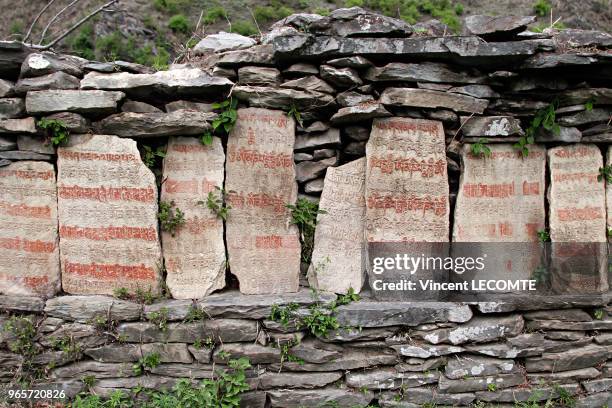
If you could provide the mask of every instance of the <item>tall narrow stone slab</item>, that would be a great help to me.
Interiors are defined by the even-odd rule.
[[[63,291],[74,294],[112,294],[114,289],[122,287],[134,292],[137,288],[158,292],[162,264],[161,249],[158,238],[157,203],[157,190],[154,174],[142,163],[135,141],[107,135],[85,135],[72,138],[70,147],[58,148],[58,204]]]
[[[231,207],[226,224],[228,253],[230,269],[240,282],[240,292],[247,294],[258,294],[292,292],[297,292],[300,266],[300,247],[297,228],[291,224],[291,214],[285,205],[295,203],[297,196],[293,158],[295,131],[294,121],[281,111],[256,108],[238,109],[238,120],[228,139],[226,169],[226,189]]]
[[[366,147],[366,156],[367,160],[365,194],[366,204],[365,236],[368,247],[368,262],[375,257],[394,255],[379,253],[374,256],[372,243],[401,243],[441,243],[449,241],[449,193],[444,132],[441,122],[417,119],[394,117],[396,118],[374,119],[371,135]],[[415,294],[408,292],[382,292],[376,289],[374,281],[381,279],[386,282],[395,282],[414,279],[408,272],[399,270],[386,272],[381,276],[368,271],[370,285],[374,290],[374,296],[380,299],[415,299]],[[445,250],[442,245],[434,246],[416,244],[414,251]],[[403,250],[408,248],[382,246],[382,252]],[[415,277],[422,279],[428,277],[422,274]]]
[[[576,144],[556,147],[548,150],[548,161],[551,183],[547,194],[550,205],[549,215],[552,246],[552,266],[555,277],[555,291],[562,293],[590,293],[607,290],[606,208],[604,181],[598,181],[599,169],[603,167],[602,155],[597,145],[587,144]]]
[[[55,172],[52,164],[43,162],[23,161],[12,163],[0,169],[0,260],[0,293],[11,295],[36,295],[51,297],[60,289],[59,244],[57,228],[57,196],[55,182]]]
[[[346,293],[351,287],[358,293],[364,284],[363,241],[363,231],[365,215],[365,201],[364,196],[366,159],[362,158],[336,168],[332,167],[328,168],[324,182],[324,187],[318,207],[326,212],[318,215],[311,266],[309,272],[309,281],[312,286],[320,290],[338,293]]]
[[[163,253],[167,272],[166,283],[173,297],[179,299],[200,298],[225,286],[225,271],[226,263],[223,239],[223,220],[204,205],[197,202],[205,202],[209,191],[218,194],[214,187],[222,188],[224,176],[224,153],[220,138],[213,138],[212,146],[204,146],[197,138],[181,137],[171,137],[169,141],[163,167],[163,180],[160,200],[167,202],[174,202],[175,206],[184,213],[185,224],[175,232],[174,236],[168,232],[162,232]]]
[[[545,179],[546,151],[541,145],[530,146],[528,155],[524,157],[510,144],[490,145],[491,154],[487,157],[483,155],[472,155],[470,145],[464,145],[462,149],[462,170],[454,217],[453,243],[465,243],[452,246],[454,256],[485,257],[483,271],[467,272],[459,276],[452,274],[453,280],[462,281],[474,278],[489,279],[529,279],[532,274],[543,261],[537,232],[545,229]],[[484,244],[486,243],[506,243],[504,244]]]

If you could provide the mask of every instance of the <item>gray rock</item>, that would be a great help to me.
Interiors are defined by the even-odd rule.
[[[220,294],[213,294],[202,299],[198,302],[208,316],[214,317],[237,318],[241,318],[257,320],[269,317],[272,305],[285,306],[292,303],[302,306],[312,305],[315,301],[308,290],[302,290],[296,293],[286,294],[256,295],[245,295],[241,294],[236,291],[230,291]],[[328,303],[336,299],[336,295],[324,292],[319,292],[319,300],[323,303]]]
[[[471,96],[477,98],[499,98],[500,94],[494,91],[490,86],[486,85],[467,85],[463,86],[455,87],[449,89],[448,92],[453,93],[457,93],[466,95]]]
[[[323,190],[324,183],[324,179],[323,178],[319,178],[314,180],[309,181],[304,185],[304,189],[305,193],[310,194],[320,194]]]
[[[80,80],[74,76],[61,71],[37,77],[20,79],[15,86],[15,93],[20,94],[25,94],[30,91],[57,89],[79,89]]]
[[[340,145],[341,142],[339,129],[335,128],[331,128],[321,133],[305,134],[301,134],[297,136],[294,146],[294,150],[298,152],[301,151],[324,147],[334,147]]]
[[[373,66],[373,63],[361,56],[356,55],[356,56],[345,57],[341,58],[334,59],[326,62],[327,65],[329,65],[340,68],[351,68],[359,70],[368,68]]]
[[[89,71],[93,71],[105,73],[128,72],[138,74],[147,74],[155,72],[153,68],[140,64],[118,60],[113,61],[115,62],[107,62],[103,63],[97,62],[88,62],[83,66],[84,70]]]
[[[15,84],[13,82],[2,79],[0,79],[0,98],[9,97],[13,95],[14,89]]]
[[[170,377],[200,379],[206,378],[211,379],[214,375],[214,367],[211,365],[202,365],[195,363],[189,364],[171,363],[169,364],[162,364],[151,369],[150,371],[152,374]]]
[[[306,133],[310,133],[323,132],[329,129],[329,125],[323,122],[319,121],[316,121],[304,129],[305,134]]]
[[[279,83],[281,78],[279,69],[268,67],[246,66],[238,69],[238,81],[240,84],[255,85],[271,85],[273,86]]]
[[[318,92],[266,87],[240,86],[236,86],[233,91],[233,95],[240,100],[248,102],[251,107],[259,107],[277,109],[286,109],[293,103],[298,110],[309,110],[320,107],[333,107],[333,97],[329,95]]]
[[[256,40],[235,33],[219,32],[220,33],[207,35],[194,46],[193,51],[195,55],[203,55],[203,54],[220,52],[248,48],[256,44]]]
[[[347,137],[356,141],[368,141],[370,133],[370,129],[366,127],[360,126],[348,126],[343,129],[343,134],[347,136]]]
[[[215,349],[213,356],[213,361],[217,363],[223,363],[227,361],[227,358],[221,353],[229,353],[230,359],[237,359],[243,357],[247,357],[252,364],[267,364],[281,362],[281,352],[279,348],[265,347],[257,344],[235,343],[226,343]]]
[[[75,133],[87,133],[91,129],[91,125],[90,120],[76,113],[70,112],[60,112],[50,115],[44,117],[47,119],[58,120],[64,123],[67,127],[70,132]]]
[[[488,100],[479,99],[464,95],[447,93],[443,92],[430,90],[409,88],[387,88],[382,94],[380,98],[381,103],[387,105],[405,107],[446,108],[459,112],[482,113],[488,107]]]
[[[599,105],[612,104],[612,88],[587,88],[585,89],[577,89],[564,92],[561,97],[562,106],[578,104],[584,104],[593,99]]]
[[[36,134],[38,131],[36,127],[35,119],[32,116],[27,118],[19,119],[10,119],[0,120],[0,134],[21,134],[25,133],[32,134]]]
[[[247,49],[226,52],[220,55],[216,65],[226,67],[233,67],[245,65],[264,65],[271,66],[275,64],[272,45],[265,44],[263,45],[259,45],[253,46]]]
[[[493,341],[500,338],[516,336],[523,330],[523,318],[519,315],[511,315],[503,317],[476,317],[464,324],[453,328],[445,328],[436,330],[429,332],[420,332],[416,335],[433,344],[448,343],[455,345],[462,344],[468,342],[481,343]]]
[[[603,407],[612,405],[612,394],[608,392],[603,392],[605,393],[600,393],[586,396],[576,399],[576,408],[582,408]]]
[[[67,351],[61,350],[45,350],[40,353],[33,356],[30,361],[33,365],[52,367],[57,367],[65,365],[81,359],[83,357],[81,352],[77,350],[71,350]]]
[[[589,345],[579,348],[575,348],[567,351],[555,353],[546,353],[539,357],[527,358],[525,364],[526,370],[529,372],[564,371],[590,367],[594,366],[606,360],[608,352],[606,346]]]
[[[313,154],[303,153],[299,152],[301,153],[295,153],[294,156],[294,161],[297,163],[304,161],[309,161],[313,159]]]
[[[25,47],[22,42],[14,41],[0,41],[0,74],[4,77],[17,77],[20,71],[22,63],[29,53],[32,52],[29,48]]]
[[[103,345],[108,341],[107,336],[103,334],[92,325],[77,323],[69,323],[61,326],[56,330],[48,334],[40,340],[40,344],[46,347],[54,347],[56,341],[69,338],[73,343],[82,349],[96,347]]]
[[[548,331],[544,334],[546,338],[552,340],[557,340],[574,341],[579,340],[585,337],[585,333],[580,331]]]
[[[519,120],[511,116],[492,116],[474,117],[461,116],[460,119],[462,124],[461,131],[465,137],[498,137],[523,135],[524,133]]]
[[[362,141],[364,142],[351,142],[346,145],[343,149],[343,152],[348,155],[355,156],[365,156],[366,150],[366,141]]]
[[[226,78],[230,80],[233,80],[237,78],[237,73],[233,68],[215,66],[212,71],[213,76],[218,77],[222,77]]]
[[[212,354],[213,350],[212,349],[203,347],[204,348],[196,348],[195,346],[191,345],[187,347],[189,351],[193,356],[196,361],[207,364],[211,362],[212,360]]]
[[[445,368],[445,376],[450,379],[459,379],[467,377],[472,377],[489,376],[501,374],[508,374],[517,372],[517,367],[513,360],[503,360],[492,358],[466,355],[454,358],[450,358]]]
[[[459,353],[465,350],[464,348],[458,346],[442,345],[430,345],[413,343],[415,344],[397,345],[391,346],[400,356],[411,357],[425,359]]]
[[[453,112],[449,110],[433,110],[435,111],[426,112],[429,118],[434,120],[438,120],[446,123],[453,124],[457,123],[459,119],[458,115]]]
[[[21,67],[21,77],[23,78],[40,76],[60,71],[62,71],[68,74],[79,77],[82,76],[82,68],[86,60],[76,57],[65,55],[61,55],[50,52],[31,53],[25,59]]]
[[[294,63],[282,72],[289,75],[318,75],[319,71],[318,67],[312,64],[306,63]]]
[[[579,309],[560,309],[558,310],[534,311],[523,314],[524,320],[555,320],[573,322],[586,322],[594,320],[589,314],[583,310]]]
[[[524,61],[521,66],[522,69],[546,69],[590,65],[597,62],[597,59],[593,57],[575,54],[563,54],[543,53],[532,56]]]
[[[419,63],[401,63],[393,62],[381,67],[374,67],[369,69],[364,76],[365,79],[375,82],[400,81],[405,82],[423,82],[446,83],[459,83],[480,84],[486,81],[486,78],[478,73],[472,73],[465,71],[455,71],[445,64],[429,62]]]
[[[334,88],[329,85],[329,84],[316,76],[312,75],[304,77],[298,79],[287,81],[280,85],[283,88],[289,88],[309,91],[324,92],[322,93],[332,94],[335,92]]]
[[[113,363],[132,362],[137,361],[144,356],[149,354],[156,353],[160,355],[160,362],[165,363],[191,363],[193,360],[189,352],[186,344],[177,343],[165,344],[161,343],[135,344],[117,344],[115,343],[99,347],[85,350],[84,354],[97,361],[105,363]]]
[[[179,110],[168,113],[159,112],[153,113],[142,113],[124,112],[109,116],[95,124],[102,134],[113,134],[122,137],[156,137],[176,135],[198,135],[211,128],[209,122],[217,116],[215,113]]]
[[[291,388],[310,389],[323,387],[336,381],[342,378],[342,373],[331,372],[311,373],[291,373],[287,372],[281,373],[276,373],[268,372],[261,375],[257,378],[257,389],[265,390],[279,388]]]
[[[612,110],[608,109],[600,108],[596,108],[589,111],[585,110],[581,112],[571,115],[558,117],[557,121],[560,125],[567,126],[578,126],[592,123],[603,122],[607,122],[612,116]]]
[[[96,317],[103,316],[118,321],[131,321],[139,319],[142,311],[142,306],[134,303],[105,296],[62,296],[47,300],[44,311],[48,315],[54,317],[58,317],[66,320],[86,323]]]
[[[81,361],[70,365],[53,369],[51,372],[51,378],[82,379],[87,376],[93,376],[100,379],[106,378],[129,377],[135,376],[133,371],[132,364],[124,363],[102,363],[95,361]]]
[[[162,110],[152,105],[143,102],[131,100],[126,100],[121,107],[121,112],[148,113],[163,112]]]
[[[116,111],[118,102],[124,98],[125,94],[122,92],[111,92],[95,90],[49,90],[45,91],[36,91],[28,92],[26,98],[26,108],[29,113],[48,113],[70,111],[80,113],[103,114],[111,113]]]
[[[348,88],[358,86],[363,84],[363,82],[359,76],[356,70],[349,68],[337,68],[332,66],[326,65],[320,65],[320,75],[322,79],[334,84],[335,85],[342,88]]]
[[[0,136],[0,151],[12,150],[17,149],[17,144],[14,136]]]
[[[612,333],[608,332],[604,333],[602,333],[596,336],[595,336],[594,340],[597,344],[604,345],[612,345]],[[549,333],[551,332],[547,332],[547,334]],[[582,332],[577,332],[580,333]]]
[[[465,18],[464,21],[466,30],[471,34],[482,36],[484,38],[494,37],[504,35],[508,36],[525,30],[526,26],[534,22],[536,18],[535,16],[499,16],[477,15],[473,15]]]
[[[612,390],[612,378],[605,378],[601,379],[583,382],[582,384],[585,389],[588,393],[596,393],[608,391]]]
[[[325,342],[343,342],[364,341],[379,340],[393,335],[399,328],[391,326],[393,327],[373,328],[350,328],[352,327],[341,328],[328,332],[327,336],[319,339]]]
[[[390,112],[386,110],[384,106],[376,101],[369,102],[365,102],[358,105],[341,108],[330,118],[331,124],[338,125],[370,120],[374,118],[386,117],[391,116]]]
[[[374,98],[370,95],[368,95],[353,91],[346,91],[337,95],[337,101],[340,106],[345,107],[354,106],[374,101]]]
[[[517,402],[528,401],[531,403],[536,403],[539,401],[544,401],[557,398],[560,396],[560,389],[553,387],[547,387],[537,386],[539,387],[527,388],[511,388],[502,390],[477,392],[476,397],[478,400],[490,402],[504,402],[517,404]],[[564,395],[575,395],[581,392],[579,384],[564,384],[561,386],[565,391]]]
[[[25,107],[24,100],[20,98],[0,98],[0,119],[6,119],[17,118],[21,116],[25,111]]]
[[[217,342],[227,342],[254,341],[257,336],[257,325],[255,321],[242,320],[238,319],[217,319],[213,320],[208,320],[192,322],[174,323],[169,323],[166,330],[160,330],[159,327],[152,323],[139,322],[135,323],[123,323],[117,327],[117,332],[125,337],[125,342],[146,342],[193,343],[198,340],[210,338]]]
[[[398,361],[397,356],[388,352],[371,350],[366,349],[360,350],[355,349],[346,351],[331,361],[319,363],[309,363],[283,362],[283,364],[274,364],[269,368],[274,369],[293,371],[302,371],[306,372],[315,371],[335,371],[340,370],[344,371],[384,365],[393,365]],[[295,347],[290,350],[290,354],[305,360],[309,354],[296,352]]]
[[[313,22],[308,26],[308,31],[319,34],[324,34],[343,37],[358,36],[378,36],[382,35],[403,36],[408,36],[412,33],[412,29],[408,24],[401,20],[370,12],[358,7],[339,9],[333,11],[329,16]]]
[[[0,310],[19,312],[32,312],[39,313],[43,311],[45,305],[45,301],[39,297],[27,296],[14,296],[4,295],[0,294]]]
[[[175,378],[153,375],[148,375],[146,376],[128,378],[114,378],[102,379],[96,382],[89,392],[94,393],[104,399],[110,399],[113,394],[118,390],[126,394],[135,388],[159,391],[169,391],[179,380]]]
[[[216,77],[197,68],[160,71],[153,74],[133,74],[124,72],[109,74],[88,73],[81,82],[81,89],[121,90],[132,97],[139,98],[155,96],[178,98],[188,96],[204,96],[208,95],[217,97],[226,93],[233,84],[228,78]]]
[[[313,153],[313,158],[316,160],[332,157],[336,156],[337,152],[335,149],[318,149],[320,150],[315,150]]]
[[[15,160],[51,161],[52,159],[51,155],[37,153],[35,152],[23,151],[20,150],[16,151],[0,151],[0,159]]]
[[[192,300],[165,299],[149,305],[144,305],[144,314],[147,319],[151,319],[154,315],[161,312],[166,315],[168,321],[181,321],[185,320],[193,308],[197,307],[197,304]]]
[[[529,381],[535,384],[544,383],[563,383],[575,381],[580,381],[592,379],[599,377],[602,373],[595,368],[591,367],[587,368],[549,373],[544,372],[542,373],[529,373],[527,376]]]
[[[373,393],[369,391],[357,391],[344,388],[328,387],[326,388],[307,390],[271,390],[266,393],[270,396],[271,407],[286,408],[316,407],[333,406],[334,404],[340,407],[359,407],[366,406],[371,402],[374,397]]]
[[[496,389],[499,390],[519,385],[525,381],[524,376],[520,373],[513,374],[504,374],[482,377],[473,377],[456,380],[447,379],[444,375],[440,375],[438,387],[440,391],[448,393],[462,393],[474,391],[486,391],[490,384],[495,384]]]
[[[19,147],[19,150],[32,152],[44,154],[55,154],[55,149],[53,145],[47,140],[39,136],[23,135],[19,135],[17,138],[17,143]]]
[[[301,162],[296,165],[296,180],[299,184],[310,180],[315,179],[324,174],[328,167],[333,166],[337,164],[337,160],[336,156],[331,158],[325,159],[317,161],[309,161]]]
[[[457,303],[429,302],[414,303],[406,302],[377,302],[361,301],[338,307],[337,312],[337,318],[340,326],[367,327],[381,327],[398,325],[413,326],[425,323],[442,322],[467,322],[473,317],[469,306]]]
[[[554,33],[554,39],[558,45],[569,48],[590,47],[612,47],[612,35],[608,33],[594,30],[568,29],[562,29],[564,30],[559,30]]]
[[[169,113],[179,110],[187,110],[203,112],[213,112],[214,110],[211,103],[202,103],[184,100],[180,100],[178,101],[174,101],[166,104],[165,107],[166,111]]]
[[[555,142],[568,143],[575,143],[580,142],[582,138],[582,134],[578,128],[574,127],[560,127],[560,130],[558,134],[555,133],[542,128],[541,127],[535,137],[535,141],[539,143]]]
[[[439,377],[439,373],[435,371],[430,373],[402,373],[397,371],[393,368],[381,368],[366,371],[350,372],[346,375],[346,384],[351,387],[359,389],[379,390],[388,389],[397,389],[401,386],[406,387],[418,387],[423,385],[436,383]]]
[[[401,399],[399,399],[397,394],[387,392],[383,392],[379,401],[382,407],[408,407],[404,404],[416,404],[415,406],[421,407],[427,404],[434,404],[434,406],[468,406],[475,400],[475,393],[469,393],[449,394],[441,393],[434,389],[426,387],[419,388],[405,388],[402,390]]]
[[[446,365],[447,361],[447,357],[438,357],[426,359],[416,358],[414,357],[405,359],[405,361],[398,364],[395,367],[396,370],[402,372],[421,372],[433,370],[440,368]]]

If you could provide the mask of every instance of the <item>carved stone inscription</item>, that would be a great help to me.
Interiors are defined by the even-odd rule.
[[[84,135],[71,140],[71,146],[58,149],[58,204],[63,291],[74,294],[112,294],[114,289],[123,287],[133,292],[137,289],[159,291],[160,271],[162,266],[161,249],[158,238],[157,203],[157,190],[154,174],[142,163],[135,141],[108,135]]]
[[[224,170],[224,154],[220,139],[215,137],[211,146],[205,146],[197,138],[183,137],[170,137],[166,155],[164,159],[161,201],[172,203],[184,213],[185,224],[173,234],[166,231],[162,232],[163,253],[167,272],[166,283],[173,297],[179,299],[200,298],[225,286],[225,271],[226,263],[223,236],[223,220],[209,209],[205,203],[210,191],[218,197],[223,186]]]
[[[57,225],[57,198],[55,182],[55,172],[52,164],[43,162],[21,161],[0,168],[0,188],[2,192],[0,200],[0,273],[0,293],[11,295],[38,295],[48,297],[52,296],[60,289],[59,251]]]
[[[321,290],[339,293],[346,293],[350,287],[359,293],[364,282],[364,265],[362,261],[363,251],[363,228],[365,216],[365,203],[364,196],[366,159],[362,158],[339,167],[332,167],[328,169],[325,177],[324,186],[319,206],[325,213],[319,214],[316,228],[312,261],[309,273],[309,281],[313,287]]]
[[[226,170],[226,189],[229,195],[228,200],[231,207],[227,221],[227,241],[230,270],[239,280],[241,293],[256,294],[294,292],[298,290],[300,264],[300,247],[297,228],[291,224],[291,214],[285,205],[295,203],[297,196],[297,188],[293,158],[295,131],[294,121],[281,111],[256,108],[238,109],[238,120],[228,139]]]

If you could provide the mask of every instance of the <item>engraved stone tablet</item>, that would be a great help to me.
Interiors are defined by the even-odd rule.
[[[556,147],[548,150],[548,160],[551,182],[548,193],[549,204],[550,233],[552,244],[552,268],[554,289],[560,293],[591,293],[607,289],[606,211],[604,181],[598,181],[599,168],[603,167],[602,154],[597,146],[590,144],[577,144]]]
[[[365,238],[368,245],[368,257],[372,258],[370,243],[434,243],[449,242],[449,193],[444,131],[441,122],[407,118],[394,117],[374,120],[371,135],[366,147],[367,164],[365,193],[366,209]],[[374,281],[380,279],[391,282],[397,282],[404,279],[425,279],[429,277],[425,272],[412,276],[405,271],[388,271],[381,275],[374,274],[369,270],[370,287],[374,287]],[[418,294],[407,292],[386,292],[373,289],[374,296],[379,299],[416,299]],[[419,255],[427,251],[427,245],[416,245]],[[433,245],[431,249],[434,253],[441,249],[445,252],[445,246]],[[424,294],[425,298],[437,297],[435,293]],[[378,257],[383,256],[384,248],[376,251]],[[388,246],[391,252],[395,252],[397,247]],[[368,259],[368,268],[370,268],[372,259]],[[431,271],[433,276],[438,273]]]
[[[226,189],[231,207],[227,221],[227,242],[230,272],[238,277],[241,293],[256,294],[296,292],[298,288],[300,261],[300,247],[297,228],[291,224],[291,212],[285,205],[295,203],[297,196],[297,188],[293,158],[295,131],[294,121],[281,111],[256,108],[238,109],[238,120],[228,139],[226,170]]]
[[[51,298],[60,288],[59,245],[57,229],[57,196],[55,182],[55,172],[52,164],[43,162],[22,161],[12,163],[0,169],[0,259],[0,293],[11,295],[22,295],[26,296],[37,295]]]
[[[197,138],[181,137],[170,137],[163,167],[162,201],[171,202],[184,213],[185,224],[176,230],[174,236],[168,231],[162,231],[163,253],[167,272],[166,283],[173,297],[179,299],[200,298],[225,286],[225,249],[223,241],[223,220],[210,210],[205,204],[209,192],[218,193],[215,187],[222,188],[224,175],[224,154],[220,139],[215,137],[211,146],[205,146]]]
[[[326,212],[318,215],[311,266],[309,270],[309,281],[312,286],[320,290],[338,293],[346,293],[351,287],[358,293],[364,284],[364,265],[362,261],[363,247],[363,230],[365,215],[365,203],[364,196],[366,159],[362,158],[339,167],[332,167],[328,168],[325,178],[323,190],[318,208]]]
[[[72,138],[70,147],[58,148],[58,204],[63,291],[74,294],[112,294],[114,289],[123,287],[132,292],[137,289],[159,291],[160,270],[162,265],[161,250],[158,238],[157,203],[157,190],[154,174],[142,163],[135,141],[108,135],[84,135]]]
[[[453,243],[467,243],[452,245],[453,257],[484,257],[484,269],[474,273],[466,272],[460,276],[451,273],[453,280],[463,281],[473,279],[529,279],[538,266],[542,264],[541,247],[538,242],[538,231],[545,229],[545,202],[544,204],[546,152],[542,146],[534,145],[529,147],[529,154],[524,157],[510,144],[498,144],[489,146],[491,152],[489,156],[471,154],[471,145],[464,145],[461,152],[463,165],[454,216]],[[482,243],[507,243],[505,244],[482,244]]]

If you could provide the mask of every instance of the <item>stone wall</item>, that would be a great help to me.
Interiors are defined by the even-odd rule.
[[[529,32],[529,18],[486,19],[463,36],[448,36],[437,21],[414,26],[356,8],[336,10],[328,17],[295,14],[275,24],[258,42],[231,34],[208,35],[182,62],[163,72],[121,61],[99,63],[0,41],[0,169],[0,325],[0,382],[8,386],[27,369],[42,373],[36,387],[60,386],[72,396],[85,389],[82,378],[95,376],[91,389],[104,397],[116,389],[171,387],[179,378],[208,378],[227,362],[223,355],[248,357],[252,365],[244,407],[363,406],[410,407],[427,404],[466,406],[479,401],[503,404],[570,395],[585,407],[610,405],[612,346],[606,243],[612,210],[606,208],[607,177],[598,177],[611,161],[608,144],[612,142],[612,35],[599,32],[574,30]],[[460,242],[523,243],[527,251],[512,265],[501,253],[495,256],[490,277],[507,272],[529,276],[538,262],[533,247],[544,229],[551,233],[551,271],[572,294],[561,296],[498,296],[461,302],[420,302],[410,294],[388,297],[370,292],[363,253],[369,243],[423,241],[460,246]],[[300,252],[300,235],[287,206],[300,198],[321,203],[311,263]],[[215,125],[220,111],[211,104],[230,97],[238,102],[234,129],[204,145],[198,140]],[[30,318],[35,324],[34,349],[21,354],[15,348],[15,316]],[[160,200],[183,211],[185,223],[176,230],[159,231]],[[322,310],[339,328],[320,333],[294,323]],[[40,119],[60,120],[70,131],[69,139],[54,148]],[[137,377],[130,365],[149,353],[159,353],[162,364]],[[231,208],[225,220],[205,206],[209,194],[226,195]],[[568,259],[567,242],[599,244],[586,256]],[[363,298],[335,308],[329,305],[352,288]],[[292,312],[286,325],[269,318],[280,307]],[[140,303],[111,296],[140,293]],[[159,147],[166,151],[162,160],[145,156]],[[318,289],[315,298],[306,287]]]

